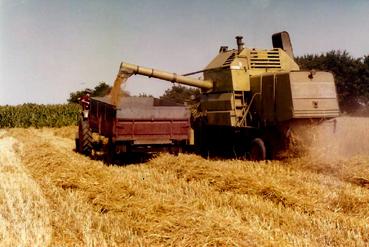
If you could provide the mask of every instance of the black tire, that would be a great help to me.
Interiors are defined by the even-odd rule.
[[[80,152],[80,144],[79,137],[76,137],[75,140],[75,150],[76,152]]]
[[[79,125],[79,144],[77,145],[76,146],[78,152],[86,155],[90,155],[92,151],[92,134],[91,130],[89,126],[88,120],[85,120],[81,119]]]
[[[109,164],[114,164],[116,160],[117,156],[115,143],[110,139],[109,140],[105,154],[105,162]]]
[[[264,142],[261,138],[256,138],[252,141],[250,149],[250,160],[257,161],[261,161],[266,159],[266,148]]]

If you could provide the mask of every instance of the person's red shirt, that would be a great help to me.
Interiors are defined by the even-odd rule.
[[[85,95],[80,98],[80,104],[82,105],[83,109],[83,110],[87,110],[89,109],[90,99],[90,95],[88,94]]]

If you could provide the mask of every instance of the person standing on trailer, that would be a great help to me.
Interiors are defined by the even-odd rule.
[[[85,110],[89,110],[90,101],[91,93],[92,95],[92,90],[90,89],[86,89],[85,91],[85,95],[83,95],[83,96],[79,98],[80,103],[84,111]]]

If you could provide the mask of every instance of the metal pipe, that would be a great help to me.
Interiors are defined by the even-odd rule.
[[[204,69],[205,70],[201,70],[188,73],[184,74],[181,75],[183,76],[187,76],[196,74],[205,72],[209,70],[208,68],[208,70]]]
[[[241,36],[236,36],[236,40],[237,44],[238,52],[239,53],[243,50],[244,46],[244,44],[242,40],[244,38]]]
[[[140,66],[132,64],[122,62],[120,68],[120,73],[133,74],[138,74],[159,79],[178,83],[196,87],[208,90],[213,88],[213,82],[210,80],[201,80],[180,75],[178,75],[175,73],[168,72]]]

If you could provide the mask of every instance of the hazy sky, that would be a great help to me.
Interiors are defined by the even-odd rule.
[[[184,73],[202,69],[217,53],[220,45],[227,45],[231,48],[235,47],[235,35],[243,35],[247,46],[261,48],[271,48],[271,33],[287,30],[290,34],[295,55],[325,52],[334,49],[346,50],[356,58],[369,54],[369,0],[350,1],[340,0],[333,1],[315,0],[306,1],[270,0],[177,0],[141,0],[104,1],[82,0],[0,0],[0,104],[17,104],[26,102],[47,103],[65,103],[70,92],[88,87],[92,88],[102,81],[112,84],[118,70],[120,62],[124,61],[180,73]],[[136,95],[143,92],[159,96],[172,84],[167,82],[150,79],[140,76],[134,76],[129,79],[125,89]]]

